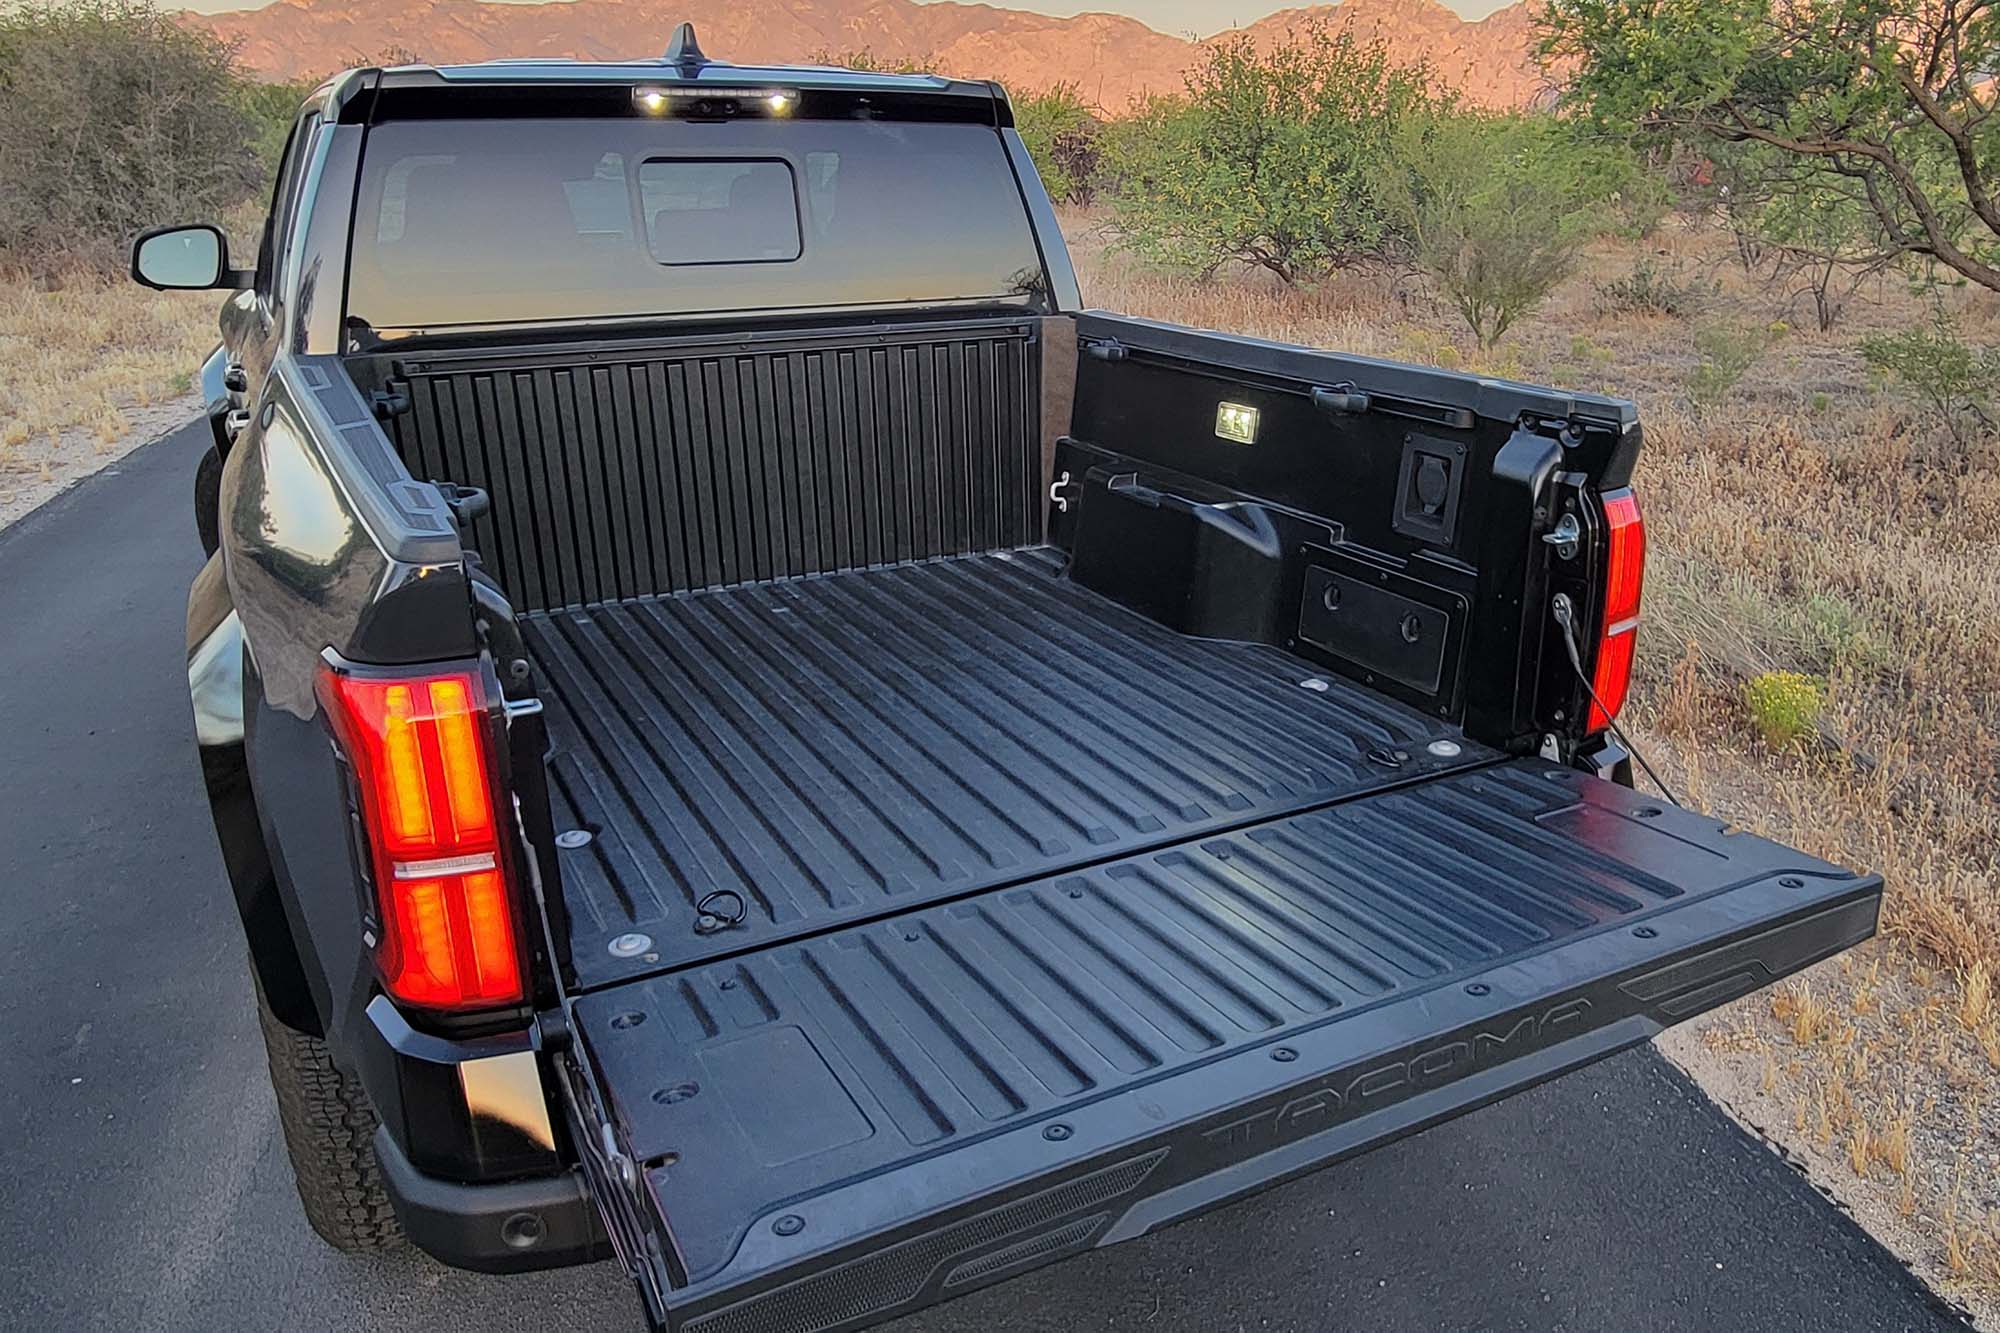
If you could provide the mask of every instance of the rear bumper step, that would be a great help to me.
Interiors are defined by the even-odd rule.
[[[373,1142],[389,1196],[403,1231],[413,1243],[443,1263],[483,1273],[511,1273],[583,1263],[610,1257],[612,1250],[581,1174],[573,1169],[550,1175],[497,1183],[461,1183],[428,1176],[413,1165],[386,1129],[378,1129]]]
[[[1466,814],[1488,881],[1441,847],[1383,874],[1335,857],[1304,884],[1296,861],[1259,863],[1292,832],[1250,832],[875,925],[590,996],[575,1006],[581,1053],[605,1112],[578,1140],[600,1144],[606,1120],[630,1171],[592,1174],[659,1324],[678,1330],[820,1333],[867,1326],[1097,1245],[1114,1243],[1450,1118],[1594,1061],[1863,940],[1874,930],[1882,884],[1592,779],[1550,782],[1547,767],[1521,760],[1507,770],[1438,781],[1422,792],[1374,798],[1420,833],[1427,809],[1484,796],[1486,815]],[[1055,955],[1038,997],[1012,987],[1027,954],[1002,955],[980,935],[1015,938],[1034,912],[1060,940],[1047,898],[1102,923],[1101,956]],[[1202,857],[1229,865],[1240,918],[1212,917],[1208,934],[1177,939],[1179,979],[1157,967],[1171,931],[1191,927]],[[1589,921],[1519,939],[1536,906],[1593,904]],[[1487,934],[1456,956],[1434,935],[1448,906],[1460,933],[1485,909]],[[1339,991],[1315,970],[1345,958],[1360,993]],[[1389,977],[1388,957],[1414,968],[1421,944],[1438,946],[1428,973]],[[1182,876],[1171,901],[1148,899],[1163,864]],[[1343,853],[1341,824],[1319,820],[1313,845]]]

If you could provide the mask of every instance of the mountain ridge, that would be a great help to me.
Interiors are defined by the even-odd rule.
[[[1069,82],[1104,113],[1117,115],[1145,96],[1177,91],[1206,43],[1162,33],[1133,18],[1103,13],[1060,17],[980,3],[916,3],[912,0],[549,0],[538,4],[492,3],[488,0],[276,0],[262,8],[180,16],[181,21],[236,44],[240,61],[263,77],[297,80],[394,53],[437,64],[535,56],[600,60],[656,55],[678,21],[692,21],[713,57],[745,63],[795,63],[834,53],[867,52],[879,61],[919,60],[941,73],[996,79],[1018,93]],[[1480,107],[1528,106],[1543,96],[1544,79],[1534,59],[1533,20],[1526,0],[1468,21],[1435,0],[1343,0],[1337,4],[1285,9],[1237,30],[1264,46],[1301,24],[1318,18],[1384,44],[1399,63],[1429,59],[1441,83]]]

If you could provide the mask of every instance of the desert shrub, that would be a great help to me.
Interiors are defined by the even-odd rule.
[[[1789,747],[1815,732],[1824,703],[1820,687],[1811,677],[1788,671],[1763,672],[1744,683],[1743,698],[1752,722],[1767,743],[1775,747]]]
[[[866,72],[898,74],[915,74],[929,72],[936,64],[934,57],[917,55],[887,56],[879,55],[871,48],[865,47],[860,49],[841,52],[823,48],[807,58],[809,63]]]
[[[1944,427],[1960,445],[1968,443],[1975,431],[1990,428],[1994,386],[2000,379],[2000,347],[1971,345],[1959,336],[1955,323],[1942,307],[1936,308],[1929,328],[1907,328],[1891,334],[1872,335],[1861,339],[1860,350],[1865,361],[1881,377],[1893,383],[1920,403],[1926,415]]]
[[[1048,91],[1016,100],[1014,107],[1017,128],[1052,199],[1060,203],[1089,204],[1094,193],[1100,164],[1099,121],[1073,84],[1059,84]]]
[[[1698,329],[1694,335],[1694,346],[1701,359],[1687,381],[1687,394],[1692,406],[1705,410],[1718,406],[1747,372],[1763,355],[1771,335],[1769,331],[1744,329],[1725,322],[1717,322]]]
[[[274,173],[303,101],[314,85],[311,81],[267,83],[247,78],[237,89],[237,102],[248,121],[251,148],[266,180]]]
[[[1464,366],[1465,358],[1462,350],[1450,335],[1428,329],[1420,325],[1412,325],[1404,331],[1395,352],[1398,358],[1438,367],[1447,370],[1458,370]]]
[[[1831,667],[1841,666],[1877,670],[1889,667],[1894,659],[1887,641],[1850,600],[1831,593],[1813,593],[1803,605],[1802,612],[1806,647],[1821,661]]]
[[[150,225],[212,219],[254,191],[262,176],[239,78],[227,47],[211,36],[184,28],[143,0],[55,0],[0,10],[0,248],[15,262],[44,272],[83,264],[114,272],[122,268],[131,237]]]
[[[1143,258],[1208,275],[1233,262],[1267,269],[1288,284],[1305,282],[1368,259],[1409,254],[1410,238],[1394,209],[1395,141],[1406,122],[1434,115],[1443,103],[1426,69],[1394,66],[1381,44],[1363,44],[1346,31],[1333,32],[1323,22],[1305,24],[1276,47],[1263,50],[1241,35],[1207,45],[1181,97],[1155,98],[1104,136],[1108,173],[1117,183],[1115,224],[1128,247]]]
[[[1580,243],[1603,219],[1594,211],[1604,200],[1607,178],[1596,175],[1589,157],[1556,120],[1545,116],[1495,116],[1453,113],[1403,123],[1397,141],[1397,211],[1413,242],[1414,256],[1466,323],[1482,348],[1491,349],[1518,319],[1534,310],[1572,267]]]
[[[1571,337],[1569,355],[1578,364],[1603,366],[1609,364],[1613,358],[1611,350],[1596,343],[1585,334],[1576,334]]]
[[[1680,279],[1674,271],[1643,257],[1637,261],[1629,274],[1599,284],[1597,290],[1610,309],[1617,313],[1655,315],[1679,318],[1691,315],[1699,308],[1700,296],[1695,283]]]

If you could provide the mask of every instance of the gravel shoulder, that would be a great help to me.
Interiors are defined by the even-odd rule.
[[[1992,998],[1983,981],[1948,971],[1886,914],[1881,935],[1858,948],[1660,1035],[1654,1046],[1729,1115],[1783,1158],[1980,1329],[2000,1331],[2000,1106],[1991,1105],[2000,1089]],[[1805,814],[1810,798],[1773,782],[1770,758],[1683,738],[1641,734],[1639,743],[1684,797],[1714,816],[1779,840],[1799,839],[1820,816]],[[1839,858],[1840,848],[1811,848]]]
[[[123,409],[131,427],[115,440],[107,443],[93,426],[75,426],[52,435],[42,434],[13,448],[7,456],[7,468],[0,472],[0,530],[16,522],[83,479],[118,463],[133,451],[177,429],[201,411],[200,394],[189,393],[165,401]],[[175,495],[175,503],[186,503],[186,497]]]

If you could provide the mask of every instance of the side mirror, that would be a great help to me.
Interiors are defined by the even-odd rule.
[[[153,229],[140,235],[133,244],[131,277],[141,285],[162,290],[238,289],[249,285],[250,273],[229,268],[227,242],[219,228],[204,224]]]

